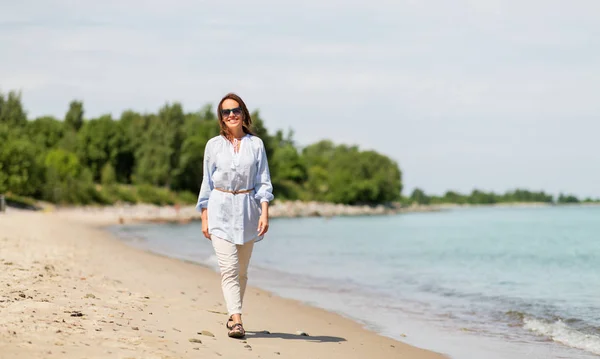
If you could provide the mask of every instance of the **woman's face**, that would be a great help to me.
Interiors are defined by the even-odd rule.
[[[231,131],[235,131],[239,128],[242,129],[243,120],[243,116],[242,109],[237,101],[230,99],[226,99],[222,104],[222,111],[221,109],[222,118],[225,124]]]

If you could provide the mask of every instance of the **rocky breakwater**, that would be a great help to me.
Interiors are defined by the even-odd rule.
[[[285,218],[296,217],[313,217],[317,216],[322,217],[345,216],[381,215],[397,213],[398,209],[394,207],[381,205],[373,206],[364,205],[360,206],[318,202],[286,201],[284,202],[277,202],[270,206],[269,211],[271,217],[276,218],[281,217]]]
[[[116,205],[104,207],[93,206],[47,209],[49,211],[67,215],[71,218],[80,217],[85,220],[106,224],[117,224],[150,222],[159,223],[187,223],[200,220],[200,213],[196,211],[195,206],[159,206],[147,204],[137,204],[135,205]],[[277,201],[269,206],[270,218],[320,217],[351,216],[386,215],[408,212],[426,212],[440,210],[436,208],[427,206],[415,206],[403,207],[399,205],[391,205],[387,206],[381,205],[374,206],[364,205],[346,205],[330,203],[293,201]]]

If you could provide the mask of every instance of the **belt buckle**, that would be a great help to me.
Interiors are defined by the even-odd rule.
[[[240,192],[237,190],[235,190],[231,192],[235,195],[236,195]]]

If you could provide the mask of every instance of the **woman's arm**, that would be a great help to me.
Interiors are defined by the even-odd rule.
[[[265,234],[268,230],[269,226],[269,221],[268,212],[269,202],[264,200],[261,204],[262,211],[259,220],[258,229],[258,236],[261,236]]]
[[[203,165],[203,178],[201,187],[196,208],[197,210],[201,211],[202,232],[206,238],[210,239],[208,224],[208,213],[207,209],[209,198],[211,193],[214,188],[214,184],[212,180],[212,173],[214,169],[214,165],[211,161],[210,150],[208,142],[205,147]]]
[[[271,181],[270,174],[266,152],[264,147],[264,143],[259,139],[259,144],[257,164],[257,172],[255,180],[255,198],[261,202],[261,208],[263,203],[272,201],[274,198],[273,193],[273,187]]]
[[[273,193],[273,187],[271,181],[267,158],[264,144],[261,139],[260,143],[257,166],[257,173],[255,181],[255,198],[259,200],[261,205],[261,214],[258,227],[258,235],[261,236],[265,234],[268,230],[269,226],[268,216],[269,216],[268,210],[269,202],[274,199]]]
[[[206,144],[203,159],[203,177],[196,208],[197,210],[202,212],[202,216],[206,213],[206,209],[208,205],[208,201],[211,193],[214,188],[214,184],[212,178],[212,173],[214,169],[214,164],[211,159],[210,146],[210,141]]]

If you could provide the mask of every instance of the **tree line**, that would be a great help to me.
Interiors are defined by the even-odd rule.
[[[600,199],[594,199],[590,198],[580,199],[574,195],[561,193],[556,197],[543,191],[535,192],[527,190],[519,189],[508,191],[503,194],[482,191],[475,189],[469,194],[463,194],[453,191],[447,191],[443,196],[427,195],[421,188],[415,188],[410,195],[404,199],[405,203],[426,205],[447,204],[470,204],[474,205],[504,203],[536,203],[559,204],[594,203],[600,202]]]
[[[0,192],[16,199],[32,198],[60,204],[76,204],[128,202],[147,202],[159,204],[194,203],[200,186],[204,147],[209,139],[219,134],[218,120],[209,103],[197,112],[185,112],[180,103],[166,103],[155,113],[142,113],[126,110],[117,119],[108,114],[93,118],[85,118],[84,103],[76,100],[71,102],[63,119],[46,116],[28,120],[19,92],[11,91],[7,94],[0,94]],[[402,186],[401,172],[396,162],[374,151],[362,151],[356,146],[336,144],[329,140],[323,140],[300,149],[293,139],[293,132],[268,131],[257,110],[252,115],[254,132],[265,142],[276,199],[332,202],[346,204],[379,204],[400,201]]]
[[[180,103],[166,103],[155,113],[141,113],[126,109],[117,119],[108,114],[86,119],[84,104],[76,100],[71,102],[63,119],[46,116],[29,119],[23,107],[20,92],[11,91],[7,94],[0,93],[0,194],[4,193],[11,199],[27,202],[30,198],[61,204],[111,204],[116,202],[168,204],[181,203],[195,203],[201,180],[204,147],[209,139],[219,134],[218,120],[209,103],[196,112],[185,112]],[[345,204],[378,204],[399,203],[438,204],[447,203],[470,204],[487,204],[513,202],[574,203],[593,201],[589,199],[581,200],[570,194],[561,194],[556,198],[543,192],[516,190],[501,194],[476,190],[469,194],[448,191],[442,196],[428,195],[418,187],[408,196],[402,197],[402,173],[396,161],[374,151],[363,151],[357,147],[324,140],[300,148],[294,140],[292,130],[285,133],[281,130],[273,132],[267,130],[258,110],[251,114],[254,123],[253,130],[265,143],[276,199],[331,202]]]

